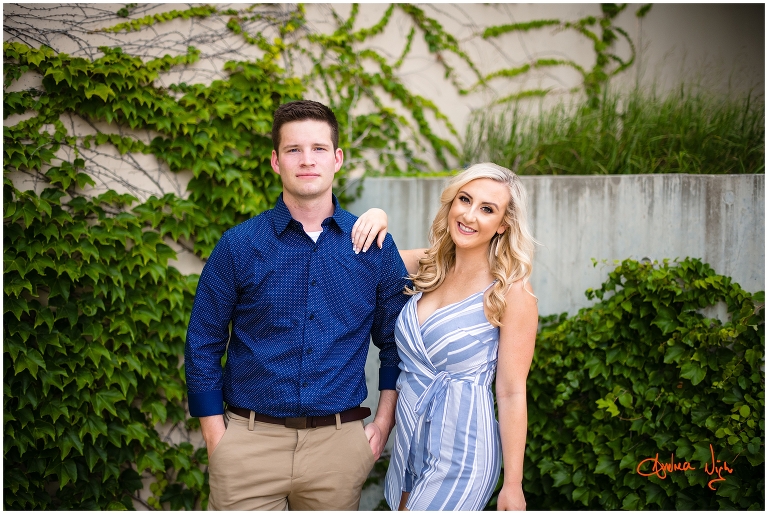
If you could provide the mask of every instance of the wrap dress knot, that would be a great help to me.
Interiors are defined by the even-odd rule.
[[[440,308],[419,326],[416,305],[422,293],[415,294],[405,306],[396,324],[396,338],[401,361],[397,388],[399,393],[397,406],[394,449],[385,481],[385,496],[391,508],[397,509],[403,491],[411,492],[406,507],[410,510],[482,510],[492,494],[500,473],[501,455],[498,425],[495,419],[491,386],[495,376],[498,348],[498,329],[487,321],[483,308],[483,290],[459,302]]]

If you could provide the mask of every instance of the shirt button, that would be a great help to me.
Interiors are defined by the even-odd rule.
[[[313,249],[313,252],[317,252],[317,247],[316,245]]]
[[[308,382],[304,381],[306,382],[303,382],[302,387],[306,388],[308,386]]]
[[[309,319],[309,320],[313,320],[314,318],[314,314],[310,314]]]
[[[306,353],[308,355],[312,353],[312,348],[307,348]]]
[[[311,283],[312,286],[316,286],[316,280],[313,280]]]

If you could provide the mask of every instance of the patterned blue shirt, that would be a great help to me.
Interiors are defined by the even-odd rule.
[[[223,403],[277,417],[319,416],[339,412],[359,405],[367,396],[364,370],[370,335],[380,351],[379,389],[394,389],[399,372],[399,359],[394,340],[394,323],[407,298],[403,293],[407,272],[393,240],[388,234],[381,250],[375,244],[365,253],[354,254],[350,234],[356,217],[340,208],[334,196],[334,214],[322,222],[323,230],[316,243],[306,234],[301,224],[293,219],[281,195],[275,207],[227,231],[215,247],[201,274],[188,329],[185,352],[185,364],[190,414],[194,417],[223,414]],[[220,362],[226,350],[227,358],[223,370]]]

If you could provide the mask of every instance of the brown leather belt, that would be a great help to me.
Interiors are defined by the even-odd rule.
[[[274,424],[283,425],[288,428],[302,429],[336,425],[336,414],[324,416],[291,417],[287,418],[277,418],[255,412],[254,420]],[[357,407],[338,413],[342,423],[361,420],[367,417],[372,413],[369,407]],[[246,418],[250,418],[251,410],[232,406],[228,406],[227,409],[237,415]]]

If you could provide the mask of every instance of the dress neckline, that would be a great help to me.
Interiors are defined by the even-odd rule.
[[[439,312],[449,307],[455,306],[465,302],[470,299],[479,295],[483,295],[491,287],[496,283],[496,279],[493,282],[480,291],[474,293],[461,300],[448,304],[438,308],[425,318],[424,323],[419,323],[418,308],[418,302],[424,294],[420,291],[414,302],[414,307],[417,323],[420,331],[432,317]]]

